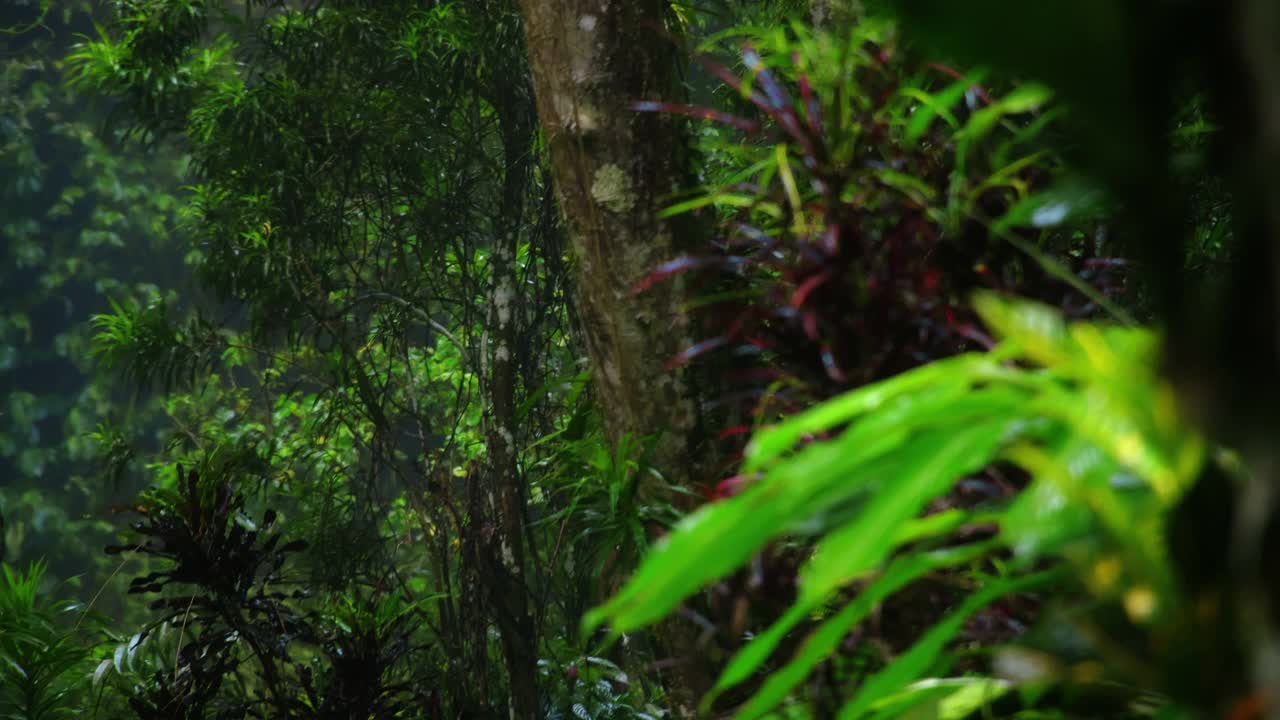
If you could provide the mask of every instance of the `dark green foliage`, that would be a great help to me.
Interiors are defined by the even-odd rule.
[[[959,8],[930,0],[891,1],[918,41],[945,53],[996,66],[1047,83],[1074,111],[1071,137],[1076,165],[1096,178],[1120,202],[1119,226],[1133,255],[1149,264],[1157,309],[1169,322],[1171,367],[1202,385],[1204,376],[1219,376],[1222,387],[1201,391],[1203,403],[1212,395],[1223,420],[1266,419],[1276,402],[1245,379],[1276,365],[1269,330],[1258,325],[1249,310],[1270,285],[1261,268],[1269,262],[1263,194],[1267,185],[1255,167],[1249,147],[1259,141],[1257,110],[1267,102],[1250,83],[1261,74],[1244,29],[1231,24],[1266,3],[1238,2],[1232,4],[1148,2],[1037,3],[1011,11],[1006,3],[990,0]],[[1231,282],[1207,286],[1196,276],[1203,271],[1201,257],[1222,253],[1221,237],[1236,237]],[[1187,154],[1175,155],[1173,149],[1189,147],[1188,131],[1209,135],[1191,146],[1190,160],[1200,171],[1186,173]],[[1253,338],[1254,353],[1235,353],[1232,347],[1240,337]],[[967,32],[953,31],[962,23]]]
[[[20,1],[0,7],[3,55],[0,59],[0,510],[6,518],[4,560],[22,564],[46,557],[50,581],[79,577],[83,582],[73,592],[86,601],[110,575],[114,565],[98,551],[111,538],[110,505],[127,501],[144,483],[132,453],[155,446],[155,434],[163,424],[160,405],[150,393],[131,393],[112,378],[95,373],[90,318],[109,309],[109,301],[160,303],[183,278],[182,252],[178,247],[176,194],[185,170],[185,158],[169,143],[142,148],[103,128],[109,108],[69,89],[60,60],[80,32],[92,32],[92,21],[105,19],[106,4],[75,1],[53,3]],[[115,586],[100,598],[102,608],[121,613]]]
[[[181,385],[189,387],[217,361],[211,355],[212,351],[220,349],[221,341],[215,330],[197,316],[188,321],[184,328],[176,328],[170,320],[163,303],[155,301],[144,307],[132,302],[126,306],[110,301],[112,313],[93,316],[92,321],[98,332],[94,336],[93,353],[100,357],[100,366],[105,371],[118,372],[140,390],[147,390],[155,383],[166,389]],[[110,452],[111,445],[103,449]]]
[[[220,463],[185,473],[179,468],[175,490],[153,490],[143,494],[134,510],[143,516],[133,527],[139,537],[133,544],[108,548],[109,553],[137,554],[151,559],[154,570],[132,580],[129,593],[160,596],[149,604],[155,615],[144,630],[121,645],[115,658],[103,662],[98,678],[114,669],[130,679],[129,704],[139,717],[243,717],[303,718],[321,720],[356,717],[395,718],[422,697],[417,688],[425,673],[411,671],[411,662],[423,660],[417,626],[421,609],[395,592],[350,589],[327,603],[311,600],[312,593],[289,578],[289,555],[306,550],[303,540],[284,541],[275,509],[265,509],[258,524],[250,516],[240,487],[247,479],[234,463]],[[177,631],[177,648],[148,675],[132,658],[155,635]],[[259,680],[247,686],[230,681],[244,671],[257,673]],[[122,669],[121,651],[129,658]]]
[[[558,668],[546,663],[541,669],[549,693],[543,711],[543,717],[550,720],[656,720],[662,711],[652,705],[639,706],[632,679],[618,666],[605,658],[588,656],[579,658],[566,668]]]
[[[285,709],[279,672],[285,649],[305,629],[296,613],[283,603],[288,596],[279,585],[286,555],[305,546],[299,542],[280,544],[281,535],[271,532],[278,514],[273,510],[266,511],[258,528],[244,512],[245,497],[234,488],[241,480],[231,475],[233,468],[210,468],[214,473],[179,472],[175,491],[152,490],[141,497],[135,510],[144,516],[133,528],[142,537],[133,545],[107,548],[109,554],[128,552],[155,557],[159,568],[130,582],[130,594],[160,594],[149,606],[160,613],[155,625],[179,625],[192,635],[179,654],[175,674],[186,682],[169,684],[157,675],[155,688],[132,701],[135,707],[202,707],[216,697],[226,675],[237,666],[238,647],[244,645],[261,665],[272,701]],[[134,643],[147,639],[144,632]]]
[[[299,8],[180,2],[124,4],[104,33],[81,44],[69,59],[78,87],[108,93],[120,102],[117,118],[150,138],[177,137],[189,147],[196,175],[182,216],[202,289],[167,303],[123,303],[95,320],[103,365],[166,389],[166,409],[175,424],[160,451],[147,456],[167,504],[180,509],[188,492],[170,468],[218,455],[237,470],[236,494],[249,507],[275,506],[309,547],[290,562],[296,582],[316,594],[290,616],[318,659],[306,672],[268,643],[274,606],[244,610],[260,636],[236,627],[225,613],[195,617],[188,594],[164,601],[171,626],[186,616],[239,633],[234,644],[209,636],[211,652],[193,654],[188,685],[151,684],[158,709],[171,697],[207,698],[209,713],[256,704],[341,718],[364,703],[381,713],[502,714],[508,673],[501,671],[504,594],[489,592],[494,559],[501,560],[481,485],[490,481],[484,427],[492,410],[487,300],[499,248],[511,247],[516,337],[503,348],[516,364],[511,406],[521,408],[511,447],[518,452],[579,408],[558,406],[551,379],[574,370],[567,330],[567,295],[555,213],[528,128],[533,120],[517,18],[506,2],[420,4],[377,1]],[[224,564],[259,579],[270,575],[247,536],[228,531],[223,540],[165,572],[189,580],[187,569]],[[347,597],[371,613],[392,591],[410,611],[391,622],[352,621],[330,614]],[[530,566],[530,578],[509,592],[546,598],[561,577]],[[252,675],[250,698],[228,699],[228,684],[200,685],[220,672]],[[578,620],[547,600],[537,619],[540,627],[574,627]],[[248,598],[273,597],[274,590],[243,590]],[[159,591],[159,575],[136,587]],[[543,458],[531,449],[529,467]]]
[[[177,491],[154,489],[141,494],[135,509],[145,517],[132,528],[145,539],[137,546],[116,546],[107,549],[108,554],[130,551],[153,556],[172,564],[171,568],[154,572],[133,581],[130,586],[131,593],[160,593],[172,582],[217,590],[214,597],[171,598],[155,608],[173,610],[190,599],[192,609],[201,612],[214,608],[221,600],[242,604],[252,594],[259,598],[272,598],[266,587],[279,581],[279,573],[287,554],[305,548],[305,543],[296,541],[277,548],[281,536],[271,532],[277,517],[276,510],[267,510],[258,527],[244,513],[245,497],[234,490],[235,478],[223,477],[205,481],[195,469],[185,475],[179,467]],[[254,613],[267,615],[274,609],[268,606]],[[259,544],[260,533],[267,533],[267,539]]]

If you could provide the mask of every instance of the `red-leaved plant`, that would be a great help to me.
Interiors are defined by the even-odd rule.
[[[698,60],[740,99],[738,112],[655,101],[635,102],[637,111],[673,113],[707,120],[729,130],[715,133],[709,156],[726,155],[728,182],[669,208],[667,214],[716,209],[718,234],[703,254],[674,257],[634,285],[635,294],[678,275],[694,275],[718,333],[685,349],[668,362],[673,368],[715,351],[725,352],[733,392],[720,400],[727,420],[721,437],[740,446],[755,427],[852,388],[989,342],[968,310],[968,295],[976,288],[1003,289],[1056,304],[1076,317],[1097,312],[1097,302],[1119,292],[1121,261],[1095,257],[1094,238],[1034,228],[1062,220],[1065,211],[1039,196],[1055,174],[1058,162],[1037,143],[1054,115],[1041,109],[1048,96],[1037,88],[1018,88],[1001,100],[979,84],[981,73],[962,74],[944,65],[918,61],[895,46],[891,26],[866,20],[847,35],[815,34],[799,26],[760,33],[740,51],[746,79],[703,55]],[[1037,243],[1055,240],[1065,266],[1036,251]],[[744,479],[732,476],[711,495],[731,494]],[[1089,294],[1083,281],[1091,281],[1103,289]]]

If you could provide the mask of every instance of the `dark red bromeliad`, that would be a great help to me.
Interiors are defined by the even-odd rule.
[[[905,141],[900,120],[912,113],[902,105],[907,77],[918,86],[954,82],[963,75],[937,63],[921,63],[916,71],[890,48],[866,44],[863,64],[851,64],[848,77],[824,97],[793,55],[785,85],[750,45],[741,52],[750,83],[716,62],[700,56],[701,64],[747,101],[743,112],[761,119],[687,105],[648,101],[634,103],[636,111],[673,113],[714,122],[740,131],[742,145],[774,159],[768,170],[720,191],[733,195],[735,211],[719,217],[717,235],[704,254],[677,257],[656,268],[632,288],[634,294],[681,275],[709,299],[701,304],[720,333],[689,346],[668,362],[674,368],[715,352],[734,390],[718,400],[725,427],[719,437],[730,445],[730,471],[754,428],[842,392],[941,357],[990,346],[967,306],[968,295],[977,287],[1010,291],[1056,304],[1074,315],[1091,315],[1097,308],[1008,242],[993,236],[987,224],[1005,213],[1014,200],[1006,182],[979,194],[969,213],[958,217],[948,202],[960,175],[976,173],[972,162],[963,167],[953,126],[936,121],[912,142]],[[1122,290],[1122,261],[1087,256],[1095,244],[1076,238],[1068,268],[1109,296]],[[987,90],[973,84],[955,112],[959,117],[996,102]],[[1028,187],[1042,186],[1048,178],[1042,163],[1030,162],[1012,178]],[[705,492],[711,500],[734,494],[746,480],[734,475]],[[980,176],[969,187],[982,187]]]

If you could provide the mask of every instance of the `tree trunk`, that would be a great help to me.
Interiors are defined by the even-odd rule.
[[[688,371],[667,371],[665,362],[700,338],[680,308],[684,297],[680,283],[664,283],[633,297],[629,290],[648,273],[685,250],[695,250],[698,238],[677,231],[657,216],[667,196],[680,185],[682,136],[672,118],[660,114],[636,113],[629,105],[636,100],[670,99],[674,91],[674,48],[655,25],[667,11],[664,0],[520,0],[540,119],[549,150],[557,192],[575,261],[576,298],[585,344],[592,363],[594,388],[609,438],[615,443],[625,435],[657,438],[650,462],[671,482],[686,486],[707,480],[709,463],[694,380]],[[697,697],[709,688],[710,674],[692,653],[697,629],[670,621],[655,630],[675,669],[668,677],[668,690],[676,716],[693,715]]]
[[[503,151],[504,180],[498,215],[495,219],[494,245],[489,260],[490,286],[485,355],[487,467],[479,484],[474,477],[471,504],[472,524],[481,523],[481,552],[478,571],[499,631],[508,679],[508,708],[512,720],[535,720],[539,715],[537,679],[537,637],[529,603],[524,543],[526,507],[524,486],[517,464],[515,392],[517,377],[515,354],[520,304],[516,259],[525,211],[524,197],[530,192],[530,171],[536,120],[523,74],[514,73],[494,83],[492,102],[497,112]]]
[[[1247,385],[1235,394],[1250,392],[1261,412],[1251,413],[1248,432],[1232,438],[1245,455],[1250,472],[1237,508],[1235,560],[1243,575],[1240,614],[1251,653],[1253,686],[1261,691],[1266,717],[1280,720],[1280,583],[1275,580],[1275,554],[1280,548],[1280,454],[1275,445],[1276,431],[1280,429],[1275,382],[1280,373],[1280,234],[1280,172],[1275,168],[1280,156],[1280,9],[1273,0],[1242,0],[1236,15],[1246,85],[1253,94],[1246,106],[1253,111],[1247,130],[1234,140],[1248,150],[1237,160],[1242,166],[1235,211],[1239,241],[1245,247],[1237,264],[1253,263],[1236,289],[1240,297],[1235,307],[1257,318],[1244,332],[1235,332],[1232,346],[1222,344],[1228,355],[1247,337],[1252,363],[1237,361],[1237,366],[1253,371],[1243,374]]]

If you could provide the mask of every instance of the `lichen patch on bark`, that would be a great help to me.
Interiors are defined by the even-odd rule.
[[[635,205],[635,199],[633,191],[631,177],[616,164],[610,163],[601,167],[596,171],[591,189],[591,195],[596,202],[615,213],[621,214],[630,211]]]

